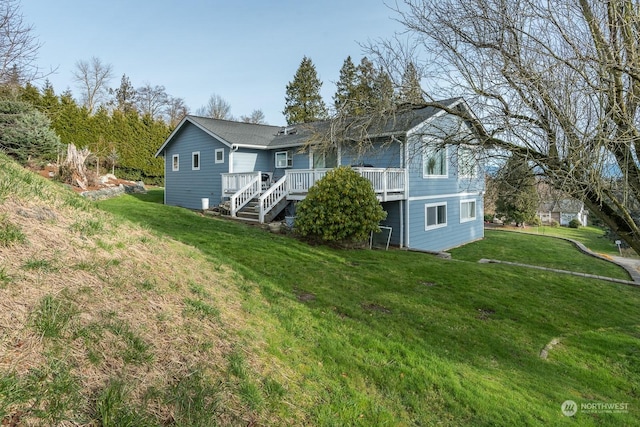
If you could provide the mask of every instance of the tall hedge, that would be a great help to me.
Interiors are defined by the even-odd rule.
[[[349,167],[341,166],[330,171],[310,189],[306,198],[299,203],[296,210],[295,230],[300,236],[336,243],[349,243],[366,241],[371,232],[379,232],[379,223],[386,218],[386,213],[378,201],[372,186],[368,180]]]

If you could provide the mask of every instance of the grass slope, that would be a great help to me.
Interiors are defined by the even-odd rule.
[[[116,219],[70,191],[26,171],[0,154],[0,417],[3,425],[152,426],[157,425],[204,426],[223,424],[279,424],[276,411],[255,411],[256,399],[268,399],[269,392],[257,395],[258,384],[266,380],[277,393],[280,375],[261,377],[251,359],[252,347],[239,338],[246,322],[242,317],[241,294],[233,285],[235,273],[222,265],[212,263],[196,249],[150,232],[142,227]],[[271,369],[287,374],[274,364]]]
[[[578,421],[582,425],[638,424],[640,365],[639,289],[599,281],[503,266],[441,260],[426,255],[401,251],[334,250],[324,247],[312,247],[283,236],[223,220],[207,218],[183,209],[161,205],[161,190],[144,196],[113,199],[100,204],[101,208],[143,224],[158,233],[195,246],[213,263],[222,263],[243,277],[238,289],[244,294],[243,310],[254,331],[250,338],[264,343],[266,363],[286,364],[294,373],[283,396],[297,412],[306,414],[303,421],[287,410],[284,415],[300,423],[319,425],[507,425],[570,424]],[[560,405],[568,398],[580,403],[607,402],[628,402],[628,413],[580,413],[570,418],[562,416]],[[582,255],[569,246],[563,249],[572,263]],[[557,342],[544,360],[539,354],[551,341]]]
[[[161,190],[137,197],[126,196],[99,203],[102,212],[73,194],[23,171],[0,156],[0,413],[5,424],[23,425],[184,426],[237,425],[613,425],[639,425],[640,392],[639,291],[632,287],[524,269],[437,258],[403,251],[338,250],[310,246],[284,236],[228,221],[203,217],[193,211],[161,205]],[[568,398],[580,403],[628,403],[628,413],[578,412],[573,418],[563,416],[559,406]],[[557,342],[542,360],[539,353],[555,338]]]

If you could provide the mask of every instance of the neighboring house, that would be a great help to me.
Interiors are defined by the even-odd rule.
[[[406,248],[429,251],[443,251],[484,237],[483,218],[484,178],[476,150],[467,145],[449,145],[441,149],[443,139],[458,135],[468,138],[471,133],[464,122],[456,116],[434,107],[412,108],[371,128],[367,136],[370,146],[369,150],[357,150],[347,143],[339,143],[334,150],[326,152],[315,151],[310,139],[324,128],[329,128],[329,122],[285,127],[252,124],[190,116],[184,118],[155,154],[165,158],[165,203],[200,210],[207,201],[213,204],[223,203],[231,216],[244,217],[253,216],[257,221],[268,222],[283,215],[295,215],[295,203],[305,198],[309,188],[331,168],[341,165],[351,166],[370,181],[388,217],[381,225],[392,227],[391,243]],[[449,108],[467,109],[465,101],[460,98],[441,102]]]
[[[543,224],[549,224],[554,221],[560,225],[567,226],[572,219],[578,219],[583,226],[587,226],[588,216],[588,211],[584,208],[584,203],[578,200],[570,198],[565,198],[557,200],[549,201],[540,203],[537,214]]]

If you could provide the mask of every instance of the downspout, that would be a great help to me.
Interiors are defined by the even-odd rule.
[[[392,139],[400,144],[400,165],[405,171],[405,199],[400,201],[400,248],[409,247],[409,214],[408,216],[409,208],[409,185],[407,161],[408,155],[408,144],[393,136]]]

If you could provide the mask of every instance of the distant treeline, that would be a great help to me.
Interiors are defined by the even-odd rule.
[[[69,90],[57,96],[48,81],[42,90],[28,83],[24,86],[5,92],[4,96],[11,96],[30,104],[50,118],[52,128],[59,136],[62,144],[73,144],[79,148],[88,148],[95,156],[101,167],[115,166],[116,176],[127,179],[142,180],[146,183],[161,183],[163,176],[163,159],[154,157],[157,150],[172,130],[170,125],[147,114],[141,114],[135,110],[122,111],[116,108],[110,109],[103,106],[91,115],[87,109],[76,102]]]

